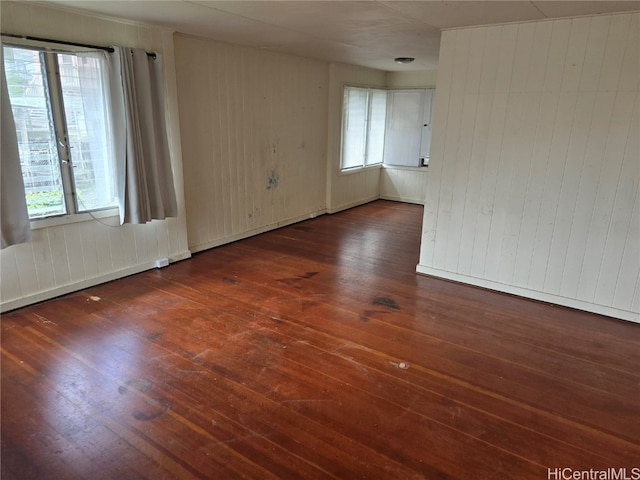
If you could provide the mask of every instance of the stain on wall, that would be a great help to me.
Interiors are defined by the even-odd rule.
[[[267,182],[267,190],[276,189],[279,183],[279,175],[276,169],[271,169],[268,175]]]

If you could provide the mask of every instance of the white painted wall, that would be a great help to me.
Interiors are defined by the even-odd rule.
[[[340,167],[343,90],[344,85],[386,88],[386,72],[342,64],[330,64],[329,71],[328,124],[327,159],[326,169],[327,187],[326,194],[327,210],[332,213],[380,198],[380,192],[379,188],[381,167],[378,166],[341,174]]]
[[[386,75],[386,87],[390,89],[424,88],[436,88],[437,76],[437,69],[432,70],[418,71],[409,71],[387,72]]]
[[[640,168],[639,83],[639,13],[598,16],[444,31],[438,73],[432,149],[420,260],[417,271],[640,322],[640,202],[638,192]]]
[[[428,173],[428,167],[420,167],[386,166],[385,164],[380,173],[380,198],[390,200],[424,205],[426,196]]]
[[[115,44],[141,48],[162,53],[164,59],[169,141],[180,214],[178,218],[152,222],[145,225],[110,227],[103,224],[114,223],[112,218],[95,221],[87,215],[85,221],[74,223],[63,223],[33,230],[34,238],[30,243],[10,247],[0,251],[0,298],[2,311],[8,310],[151,268],[157,259],[164,258],[175,260],[189,257],[184,210],[182,168],[172,33],[139,25],[127,24],[40,6],[2,1],[1,29],[3,33],[11,33],[102,45]]]
[[[212,247],[325,212],[328,63],[180,35],[175,36],[178,89],[186,191],[187,224],[190,249],[196,251]]]

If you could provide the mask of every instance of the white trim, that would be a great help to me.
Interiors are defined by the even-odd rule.
[[[616,318],[636,323],[640,323],[640,313],[620,309],[592,303],[548,293],[501,283],[489,280],[443,270],[433,268],[418,264],[416,268],[417,273],[446,279],[477,286],[510,294],[541,301]]]
[[[348,168],[346,169],[340,169],[338,173],[339,176],[348,175],[355,173],[361,173],[366,170],[383,169],[383,163],[377,163],[375,164]]]
[[[406,203],[416,204],[424,206],[426,200],[422,199],[410,198],[409,197],[389,195],[380,195],[380,199],[399,202]]]
[[[88,279],[54,288],[49,290],[33,294],[17,299],[8,301],[0,304],[0,313],[5,313],[12,310],[55,298],[64,295],[122,278],[156,268],[157,268],[155,259],[154,261],[133,266]],[[169,262],[174,263],[191,257],[191,251],[186,251],[169,257]]]
[[[322,209],[311,213],[299,216],[288,219],[272,224],[260,227],[255,229],[224,237],[202,244],[189,246],[191,252],[194,253],[203,251],[240,240],[296,223],[316,217],[327,213],[327,209]]]
[[[428,170],[428,166],[427,164],[420,166],[408,166],[388,164],[384,164],[383,163],[382,168],[386,170],[404,170],[418,172],[423,173],[427,171]]]
[[[632,10],[595,13],[567,16],[569,17],[549,17],[526,20],[516,20],[504,22],[493,23],[478,25],[472,25],[441,28],[441,32],[455,30],[461,30],[479,28],[501,26],[516,25],[549,21],[551,22],[561,20],[568,20],[570,21],[575,19],[593,17],[600,17],[610,15],[616,15],[635,14],[640,12],[637,8]],[[628,2],[632,4],[635,2]]]
[[[113,221],[109,221],[108,226],[113,227],[120,227],[119,212],[119,207],[113,207],[107,209],[88,212],[82,212],[71,214],[45,217],[40,219],[36,218],[30,220],[31,230],[35,230],[39,229],[88,221],[97,221],[111,219],[115,219],[115,224]]]
[[[381,198],[378,194],[364,199],[360,199],[352,202],[335,207],[327,209],[327,213],[332,214],[368,203],[377,200]]]

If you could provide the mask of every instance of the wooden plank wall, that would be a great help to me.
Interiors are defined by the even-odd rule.
[[[163,54],[169,137],[180,214],[178,218],[141,225],[117,227],[108,226],[118,222],[116,218],[94,220],[87,215],[84,221],[69,224],[70,218],[52,222],[47,220],[44,227],[33,230],[34,240],[30,243],[14,246],[0,251],[1,282],[0,295],[1,307],[4,311],[150,268],[161,258],[179,259],[189,257],[184,211],[181,149],[177,113],[177,101],[172,33],[154,28],[110,21],[104,19],[36,5],[2,1],[2,32],[102,45],[115,44],[143,48]]]
[[[380,177],[380,197],[383,199],[423,205],[426,197],[426,190],[428,174],[428,167],[421,167],[386,166],[381,170]]]
[[[328,63],[180,35],[175,35],[175,44],[181,131],[183,150],[188,234],[191,251],[199,251],[325,212],[328,67]]]
[[[639,13],[576,18],[447,31],[443,33],[438,74],[438,98],[435,109],[432,151],[419,271],[622,318],[639,321],[640,299],[640,203],[638,192],[640,163],[639,132]]]
[[[347,173],[340,173],[343,90],[344,85],[349,85],[385,88],[386,84],[385,72],[354,66],[342,64],[330,64],[329,71],[330,86],[328,99],[329,107],[326,177],[327,181],[327,210],[332,213],[380,198],[380,173],[381,167],[374,167]]]

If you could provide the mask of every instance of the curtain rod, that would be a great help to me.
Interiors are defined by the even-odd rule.
[[[0,35],[8,37],[17,38],[27,40],[37,41],[49,43],[54,43],[79,47],[102,50],[112,53],[114,52],[114,48],[106,46],[100,46],[88,44],[79,43],[67,41],[63,41],[31,36],[11,34],[0,33]],[[156,58],[156,53],[152,52],[147,52],[147,55],[153,58]]]

